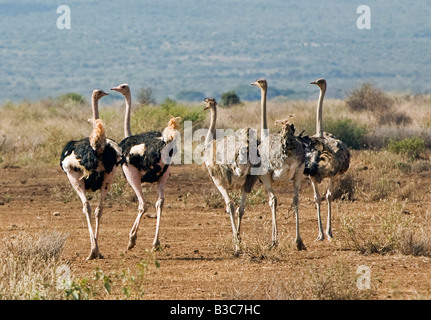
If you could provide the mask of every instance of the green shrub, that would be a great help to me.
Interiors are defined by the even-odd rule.
[[[63,102],[66,101],[71,101],[75,102],[79,104],[84,104],[86,103],[86,99],[81,95],[77,93],[71,92],[72,93],[68,93],[58,96],[58,100]]]
[[[327,122],[325,126],[325,131],[332,133],[336,138],[342,140],[349,148],[354,149],[361,149],[364,144],[364,137],[367,133],[367,129],[365,125],[361,125],[357,123],[350,119],[345,118],[343,119],[338,119],[334,120],[330,119]]]
[[[421,152],[425,151],[425,141],[417,136],[412,138],[408,138],[398,141],[391,140],[388,144],[388,150],[397,154],[401,154],[407,157],[411,160],[414,160],[418,158]]]
[[[234,90],[230,91],[222,93],[221,98],[221,106],[230,107],[233,105],[240,104],[241,102],[240,98],[238,96]]]
[[[188,106],[179,104],[174,100],[168,98],[159,106],[154,105],[140,106],[133,111],[133,115],[131,119],[132,132],[143,132],[151,130],[161,130],[166,127],[171,116],[181,117],[181,124],[185,121],[192,121],[193,129],[201,128],[203,126],[206,115],[202,106]]]

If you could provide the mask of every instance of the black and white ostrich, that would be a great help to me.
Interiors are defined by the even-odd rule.
[[[124,95],[126,106],[124,126],[124,133],[125,137],[120,143],[120,147],[122,151],[122,167],[124,175],[136,194],[138,201],[138,214],[129,235],[129,241],[127,251],[135,247],[140,220],[144,214],[148,217],[153,218],[155,217],[146,213],[148,207],[143,195],[142,184],[146,182],[151,183],[156,182],[158,187],[158,199],[155,205],[157,217],[156,230],[155,237],[153,243],[153,250],[160,247],[159,234],[160,221],[164,202],[164,192],[170,172],[170,160],[174,156],[175,148],[175,135],[179,127],[178,122],[178,118],[172,118],[163,132],[155,131],[151,131],[135,135],[131,134],[130,124],[131,102],[131,94],[129,84],[122,84],[111,89]]]
[[[103,203],[108,191],[110,185],[114,178],[117,167],[121,158],[121,150],[116,142],[106,137],[105,130],[102,120],[98,119],[98,100],[109,93],[97,89],[92,92],[93,126],[93,131],[89,137],[78,140],[73,140],[67,143],[61,154],[60,161],[60,166],[66,174],[73,188],[74,188],[83,204],[83,212],[87,221],[90,236],[91,246],[91,250],[87,260],[98,258],[103,258],[99,251],[98,242],[97,243],[100,221],[103,210]],[[90,205],[86,196],[86,191],[95,191],[100,189],[100,197],[98,205],[94,211],[95,217],[95,228],[94,233],[91,223],[91,210]]]

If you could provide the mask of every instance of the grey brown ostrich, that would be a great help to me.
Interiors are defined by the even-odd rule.
[[[299,208],[299,191],[302,179],[305,164],[303,147],[301,142],[295,134],[295,130],[294,125],[287,120],[277,121],[278,124],[282,125],[282,130],[278,133],[269,134],[266,119],[266,104],[268,84],[266,80],[262,78],[251,84],[261,89],[261,109],[262,113],[261,128],[261,132],[262,140],[259,146],[259,154],[261,158],[262,166],[262,171],[260,178],[264,185],[268,193],[272,217],[272,244],[277,245],[278,241],[277,218],[277,199],[273,185],[280,182],[289,181],[293,181],[293,205],[295,213],[296,231],[295,242],[298,250],[307,250],[300,235]]]
[[[83,212],[86,218],[91,242],[91,251],[87,259],[103,258],[99,251],[98,242],[99,225],[103,209],[103,203],[108,191],[110,185],[113,181],[118,164],[121,158],[121,151],[116,142],[106,137],[105,130],[102,120],[98,119],[98,100],[102,97],[109,94],[101,90],[94,90],[92,94],[93,124],[93,130],[90,136],[77,141],[73,140],[67,143],[61,154],[60,161],[60,166],[66,174],[72,186],[77,193],[83,205]],[[100,189],[100,196],[99,203],[94,212],[95,216],[95,228],[94,233],[91,223],[91,209],[86,195],[86,191],[95,191]]]
[[[226,207],[226,211],[229,215],[232,228],[235,254],[237,255],[240,251],[240,234],[241,220],[244,214],[244,210],[247,194],[250,193],[259,176],[251,174],[251,168],[257,165],[252,163],[250,156],[256,155],[257,160],[257,141],[248,127],[240,130],[234,137],[224,137],[216,140],[217,101],[213,98],[206,98],[204,102],[205,106],[205,111],[209,109],[211,113],[210,126],[205,141],[205,148],[203,156],[204,163],[213,182],[221,194],[225,202]],[[228,192],[233,189],[240,190],[242,193],[240,205],[235,212],[234,203],[231,200]],[[237,225],[235,224],[235,213],[239,216]],[[231,138],[235,139],[235,141],[229,140]],[[229,161],[229,154],[231,157]]]
[[[135,135],[131,135],[130,121],[131,105],[131,94],[129,84],[123,84],[110,89],[122,93],[126,103],[126,109],[124,123],[124,133],[125,137],[120,143],[120,147],[122,151],[122,160],[121,162],[124,175],[134,191],[138,200],[138,213],[129,235],[129,239],[127,250],[131,249],[136,245],[137,233],[141,219],[144,214],[148,217],[153,218],[155,216],[146,213],[148,208],[143,194],[142,183],[157,183],[158,191],[158,198],[155,206],[157,219],[155,237],[153,243],[153,249],[160,247],[159,232],[162,212],[164,201],[164,192],[170,172],[170,159],[172,159],[175,150],[174,143],[176,130],[179,129],[178,118],[172,118],[163,132],[155,131],[150,131]]]
[[[316,240],[320,241],[324,240],[324,236],[321,219],[321,197],[317,186],[325,179],[329,179],[329,183],[327,189],[326,196],[328,207],[328,212],[326,234],[329,240],[332,238],[331,213],[332,189],[333,184],[337,177],[346,172],[349,168],[351,155],[347,146],[333,135],[323,131],[322,119],[323,107],[323,102],[327,86],[326,79],[319,79],[310,83],[316,85],[320,88],[320,93],[317,107],[316,124],[316,134],[311,137],[302,137],[305,153],[305,167],[304,174],[310,178],[314,193],[314,200],[316,204],[318,221],[319,234]]]

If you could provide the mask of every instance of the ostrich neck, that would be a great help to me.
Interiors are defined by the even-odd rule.
[[[209,144],[214,138],[215,140],[216,131],[215,127],[216,123],[217,112],[216,107],[210,109],[211,112],[210,125],[205,141],[205,145]]]
[[[316,136],[319,137],[323,137],[322,114],[323,108],[323,101],[325,93],[325,89],[323,88],[324,89],[321,88],[318,102],[316,120]]]
[[[130,136],[131,136],[130,118],[131,108],[131,96],[129,95],[125,97],[126,105],[126,110],[124,122],[124,134],[126,138]]]
[[[98,99],[94,97],[92,99],[92,107],[93,115],[93,119],[99,119],[98,101]]]
[[[268,134],[268,130],[266,112],[266,105],[267,93],[267,89],[265,88],[266,89],[261,89],[261,135],[263,135],[267,136]]]

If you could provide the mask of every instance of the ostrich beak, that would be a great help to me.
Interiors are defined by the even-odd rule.
[[[309,83],[311,84],[315,84],[316,86],[317,82],[315,81]]]
[[[253,86],[257,86],[258,85],[257,82],[254,82],[250,84]]]
[[[210,108],[210,107],[205,101],[201,102],[205,105],[204,110],[206,110]]]
[[[110,94],[106,92],[102,92],[102,96],[105,96]]]
[[[119,93],[120,89],[119,87],[118,87],[112,87],[111,90],[118,91]]]

